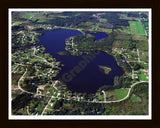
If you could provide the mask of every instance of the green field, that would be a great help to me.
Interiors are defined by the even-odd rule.
[[[148,27],[148,22],[144,22],[145,27]]]
[[[20,18],[22,18],[34,21],[36,20],[35,15],[37,15],[37,13],[35,12],[26,12],[22,14]]]
[[[145,63],[142,61],[139,63],[144,66],[148,66],[148,63]],[[142,55],[142,57],[143,57],[143,56]]]
[[[129,13],[133,11],[131,11],[122,11],[122,13]]]
[[[141,98],[138,96],[134,94],[132,94],[131,98],[130,98],[132,102],[141,102]]]
[[[31,12],[27,12],[25,13],[20,17],[22,18],[29,19],[33,17],[36,13]]]
[[[139,80],[146,81],[148,81],[147,76],[148,78],[148,75],[144,75],[146,74],[141,70],[140,69],[140,74],[138,74]]]
[[[117,96],[118,100],[120,100],[127,96],[128,92],[129,89],[127,88],[128,89],[121,88],[120,89],[116,89],[115,92]]]
[[[127,21],[129,22],[131,34],[145,34],[145,32],[142,24],[141,21]]]
[[[14,25],[18,25],[22,24],[22,22],[14,22]]]
[[[130,34],[130,28],[129,27],[125,27],[123,26],[118,28],[114,31],[118,32],[122,32],[125,33]]]

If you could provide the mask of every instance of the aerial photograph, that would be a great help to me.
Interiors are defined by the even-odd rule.
[[[150,70],[149,49],[150,45],[149,41],[150,37],[149,20],[149,11],[145,10],[115,10],[86,10],[80,9],[75,11],[73,10],[62,9],[56,10],[37,10],[31,9],[25,10],[17,9],[9,11],[10,15],[9,19],[10,41],[10,67],[9,102],[9,112],[10,116],[19,117],[30,119],[30,117],[39,117],[43,119],[43,117],[56,118],[56,116],[69,116],[81,117],[90,116],[100,117],[117,116],[146,116],[150,114],[149,100],[150,98]]]

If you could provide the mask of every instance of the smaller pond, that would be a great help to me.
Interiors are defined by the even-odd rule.
[[[90,31],[86,31],[86,34],[91,34],[96,37],[96,40],[94,41],[99,41],[101,39],[108,37],[108,35],[106,33],[102,32],[91,33]]]

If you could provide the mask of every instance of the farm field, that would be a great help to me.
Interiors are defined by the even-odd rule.
[[[142,23],[139,21],[127,21],[129,22],[131,34],[145,34],[145,33]]]

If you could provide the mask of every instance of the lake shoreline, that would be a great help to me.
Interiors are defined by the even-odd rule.
[[[116,60],[114,56],[109,54],[105,51],[99,51],[99,54],[97,54],[95,59],[89,63],[88,63],[86,68],[82,72],[78,73],[76,77],[70,82],[66,82],[67,88],[68,88],[74,92],[80,92],[95,93],[101,86],[106,85],[113,85],[114,76],[119,76],[123,75],[124,72],[122,68],[117,65],[117,62],[115,63]],[[64,65],[60,72],[56,77],[56,79],[57,79],[61,78],[64,73],[67,73],[71,71],[74,66],[78,65],[76,64],[82,60],[82,56],[87,56],[93,54],[83,54],[79,56],[69,55],[60,55],[56,53],[61,52],[67,52],[69,51],[65,50],[66,45],[65,43],[67,38],[72,37],[76,35],[83,35],[77,30],[67,29],[57,28],[59,29],[54,29],[54,31],[50,30],[44,31],[43,35],[39,37],[40,43],[45,48],[45,52],[49,53]],[[100,72],[98,67],[99,63],[104,66],[110,65],[109,68],[113,69],[108,73],[108,74]],[[112,64],[111,66],[112,61],[114,62],[113,65]],[[72,71],[72,76],[74,76],[73,72]],[[63,36],[60,35],[65,35]],[[95,88],[92,87],[97,87]]]

